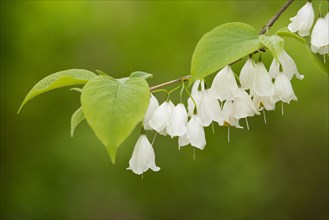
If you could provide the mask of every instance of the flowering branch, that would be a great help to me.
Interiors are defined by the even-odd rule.
[[[260,35],[264,34],[267,30],[271,28],[281,15],[292,3],[295,0],[288,0],[280,9],[269,21],[263,28],[260,32],[259,35]],[[167,86],[183,81],[189,80],[191,76],[192,75],[187,75],[174,80],[173,80],[157,85],[150,87],[150,91],[153,91],[160,88]]]

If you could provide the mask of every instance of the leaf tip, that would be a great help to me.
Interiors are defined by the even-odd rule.
[[[110,157],[111,161],[113,164],[114,165],[116,161],[116,159],[117,147],[114,147],[110,145],[107,146],[108,153]]]
[[[20,113],[25,103],[24,101],[20,106],[17,112],[17,115]]]

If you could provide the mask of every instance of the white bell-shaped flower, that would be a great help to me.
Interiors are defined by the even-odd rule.
[[[254,103],[248,93],[244,90],[240,88],[238,97],[234,100],[234,118],[239,119],[249,117],[251,117],[257,114],[258,115],[260,114],[257,109]]]
[[[184,135],[179,137],[179,146],[184,146],[188,144],[190,144],[195,147],[200,149],[203,150],[206,144],[205,134],[204,129],[201,123],[200,119],[198,115],[194,114],[191,118],[189,122],[187,124],[187,131]]]
[[[145,172],[149,169],[151,169],[154,171],[158,171],[161,169],[155,165],[155,154],[153,148],[151,144],[147,138],[146,135],[142,134],[139,138],[136,144],[131,158],[129,161],[129,167],[126,169],[132,170],[134,173],[139,175]]]
[[[297,13],[298,14],[294,17],[290,18],[291,23],[288,25],[288,29],[292,32],[298,32],[299,35],[303,37],[306,36],[310,35],[310,31],[314,21],[314,11],[311,2],[307,2]]]
[[[188,117],[187,112],[185,106],[181,103],[175,106],[175,107],[172,111],[168,126],[167,127],[167,133],[172,137],[177,136],[181,136],[185,134],[187,130],[187,125]]]
[[[171,101],[167,101],[163,103],[162,103],[154,112],[149,122],[149,126],[159,133],[163,135],[167,135],[166,128],[168,126],[172,111],[174,108],[175,107]]]
[[[293,59],[289,56],[285,50],[283,50],[283,51],[279,56],[279,58],[278,58],[283,70],[284,74],[286,74],[286,75],[290,81],[295,74],[297,78],[301,80],[302,78],[303,80],[304,76],[300,74],[299,73],[296,65]]]
[[[212,121],[216,121],[220,112],[221,112],[219,103],[215,96],[213,94],[209,89],[205,89],[205,85],[204,81],[196,81],[193,86],[192,89],[191,95],[196,103],[197,107],[197,113],[200,117],[201,123],[204,126],[208,126],[210,125]],[[188,100],[188,104],[189,114],[191,117],[194,113],[195,107],[195,105],[190,97]],[[199,86],[201,86],[201,90],[199,90]]]
[[[223,69],[218,72],[213,81],[211,88],[211,92],[213,93],[215,97],[221,101],[228,100],[232,100],[236,97],[236,93],[238,89],[238,87],[237,83],[235,79],[234,73],[230,66],[225,66]]]
[[[189,116],[192,116],[194,113],[195,108],[195,104],[198,106],[200,106],[200,101],[202,96],[202,92],[199,89],[200,84],[201,82],[200,80],[196,80],[193,85],[192,87],[191,94],[192,98],[190,97],[189,96],[187,103],[188,101],[188,112]],[[193,102],[194,99],[195,103]],[[193,97],[193,100],[192,99]]]
[[[270,66],[269,70],[269,74],[273,80],[273,78],[275,79],[280,72],[280,63],[274,58]]]
[[[252,58],[248,58],[248,59],[242,68],[240,73],[239,78],[241,84],[241,88],[244,89],[251,89],[253,86],[255,71],[254,60],[253,62]]]
[[[313,29],[311,37],[311,49],[314,53],[318,53],[322,55],[327,54],[329,53],[329,21],[328,23],[329,17],[329,13],[324,17],[326,18],[319,18],[316,23]]]
[[[199,115],[202,126],[208,126],[210,125],[212,121],[218,121],[218,118],[221,113],[221,111],[219,103],[215,96],[212,93],[209,89],[205,89],[202,93],[202,94],[199,107],[198,108],[198,115]]]
[[[151,119],[155,110],[159,107],[159,103],[157,99],[151,94],[150,100],[147,111],[146,112],[144,116],[143,123],[145,131],[146,130],[151,130],[153,129],[149,126],[149,122]]]
[[[275,96],[276,95],[268,96],[260,96],[254,95],[253,100],[256,106],[259,111],[264,109],[270,111],[268,110],[273,110],[275,109],[275,105],[278,100]]]
[[[268,96],[273,96],[274,94],[274,88],[271,78],[264,65],[262,62],[258,62],[256,65],[255,70],[254,83],[253,87],[251,91],[252,95],[261,96],[263,97]]]
[[[243,128],[239,125],[239,121],[235,116],[235,109],[233,101],[226,101],[223,106],[222,113],[223,120],[223,124],[219,124],[221,125],[228,126],[234,126],[238,128]]]
[[[293,100],[297,101],[297,97],[296,97],[294,92],[290,81],[285,74],[281,73],[280,72],[276,79],[274,84],[275,90],[275,94],[276,98],[283,102],[289,103],[292,99]]]
[[[220,106],[218,101],[211,91],[209,89],[205,89],[205,85],[203,80],[201,83],[201,95],[200,100],[198,100],[199,103],[197,104],[198,108],[198,113],[202,126],[208,126],[210,125],[212,121],[216,121],[221,112]]]

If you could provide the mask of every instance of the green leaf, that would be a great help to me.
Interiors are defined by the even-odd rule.
[[[77,109],[73,114],[71,118],[71,137],[73,137],[74,133],[75,130],[78,125],[85,119],[82,109],[82,107],[81,107]]]
[[[236,22],[221,25],[217,27],[203,36],[198,43],[192,56],[191,71],[191,77],[190,84],[196,80],[201,79],[219,70],[225,66],[236,61],[245,56],[263,47],[258,38],[258,34],[255,28],[247,24]]]
[[[29,92],[26,96],[21,105],[18,111],[18,113],[20,112],[22,108],[25,104],[36,96],[51,90],[63,87],[68,86],[83,84],[84,84],[89,80],[97,76],[93,73],[89,71],[81,69],[71,69],[69,70],[68,70],[57,72],[46,77],[39,81]]]
[[[132,73],[131,72],[130,78],[140,77],[141,78],[145,79],[153,77],[153,75],[145,72],[140,71],[136,71]]]
[[[88,123],[96,135],[106,147],[112,161],[114,164],[117,149],[132,131],[137,124],[142,121],[143,116],[147,109],[150,98],[150,93],[148,83],[143,79],[138,77],[121,80],[117,80],[106,76],[98,76],[91,80],[84,86],[81,97],[82,108],[86,119]]]
[[[294,38],[300,42],[304,44],[306,44],[306,43],[305,39],[294,33],[289,31],[290,30],[286,27],[279,29],[276,33],[276,35],[283,37],[290,37]]]
[[[264,35],[260,35],[259,38],[260,42],[268,49],[269,49],[274,57],[278,60],[279,57],[282,52],[283,52],[284,48],[284,40],[280,37],[276,35],[268,36]]]
[[[324,63],[323,58],[323,56],[319,54],[314,54],[311,49],[310,46],[310,42],[301,37],[294,33],[290,32],[288,28],[282,28],[278,30],[276,34],[283,37],[288,37],[293,38],[297,40],[306,46],[307,50],[309,53],[313,61],[322,72],[329,74],[329,67],[328,63]],[[327,61],[325,62],[328,62],[328,55],[325,55]]]

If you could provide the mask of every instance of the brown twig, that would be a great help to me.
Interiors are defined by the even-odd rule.
[[[268,22],[259,33],[259,35],[260,35],[264,34],[267,30],[271,28],[285,10],[291,5],[294,0],[288,0],[280,9]],[[174,80],[169,81],[161,84],[156,85],[152,87],[150,87],[150,91],[153,91],[162,87],[164,87],[176,83],[187,80],[191,78],[191,75],[187,75]]]
[[[260,32],[259,35],[261,35],[265,33],[269,28],[271,28],[276,21],[281,15],[290,5],[295,0],[288,0],[280,9],[269,21],[263,28]]]
[[[164,83],[151,87],[150,88],[151,91],[153,91],[162,87],[163,87],[176,83],[188,80],[191,76],[192,75],[186,75],[188,76],[184,76],[180,78],[170,81]]]

